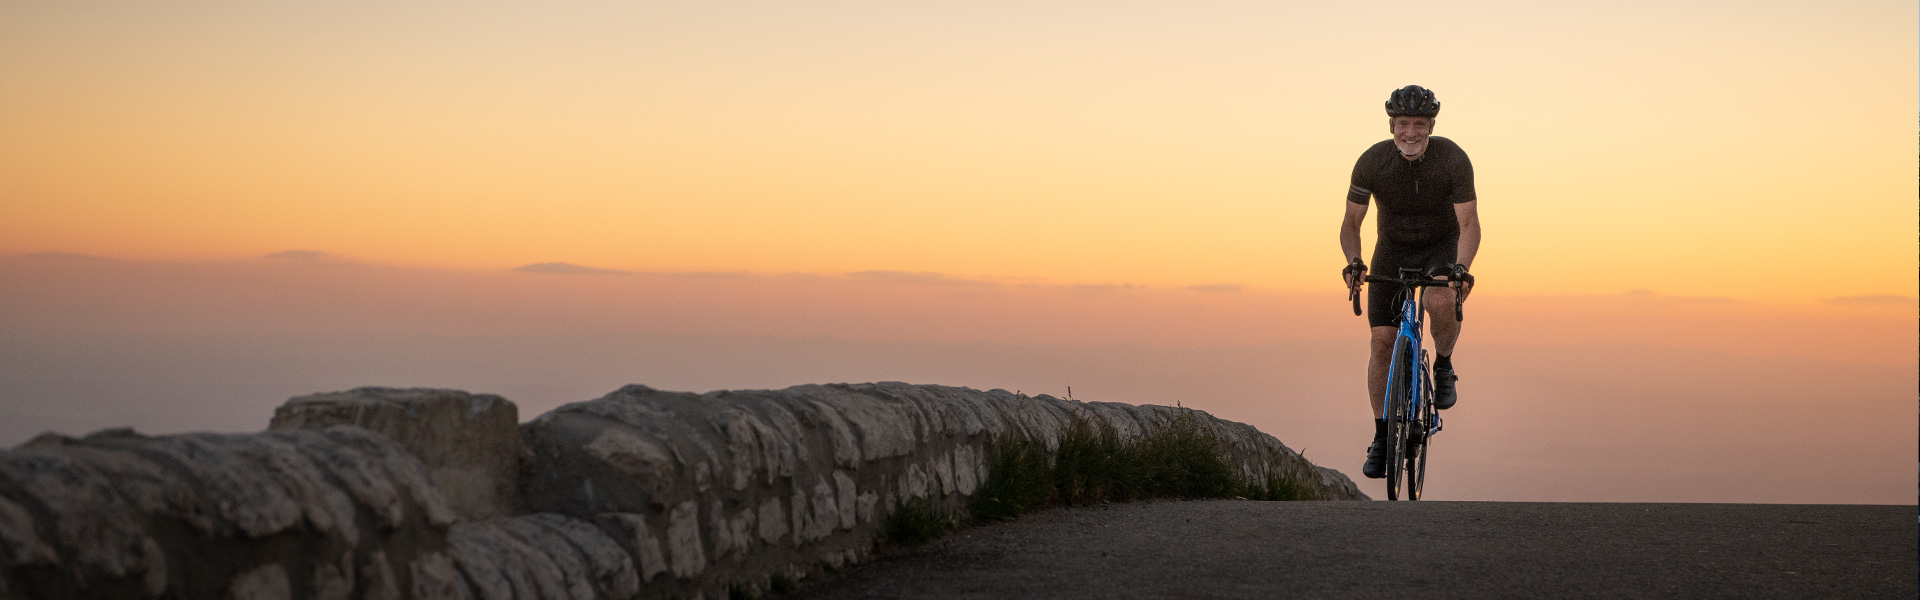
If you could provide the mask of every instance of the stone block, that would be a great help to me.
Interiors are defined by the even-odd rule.
[[[323,393],[292,398],[276,410],[269,429],[317,429],[344,424],[356,425],[395,440],[426,465],[434,483],[462,519],[483,519],[516,514],[517,483],[526,452],[521,443],[516,405],[499,396],[441,389],[364,387],[342,392]]]

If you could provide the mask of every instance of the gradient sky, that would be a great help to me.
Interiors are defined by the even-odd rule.
[[[1730,2],[1235,3],[838,3],[795,5],[716,3],[199,3],[9,2],[0,14],[0,253],[59,251],[144,259],[229,259],[305,247],[383,263],[492,270],[547,260],[642,271],[850,272],[879,269],[1092,284],[1234,284],[1305,291],[1340,261],[1333,231],[1354,157],[1387,134],[1379,104],[1390,89],[1413,82],[1436,89],[1445,107],[1437,128],[1474,156],[1487,233],[1482,272],[1497,289],[1527,293],[1616,293],[1640,288],[1681,295],[1798,299],[1915,292],[1910,134],[1916,99],[1916,7],[1910,2]]]
[[[1414,82],[1435,89],[1444,107],[1436,128],[1474,157],[1485,235],[1463,357],[1480,351],[1481,416],[1459,420],[1462,470],[1434,485],[1438,498],[1911,502],[1919,316],[1911,133],[1920,99],[1920,8],[1911,2],[1405,2],[1365,4],[1244,2],[692,3],[127,3],[74,1],[0,3],[0,345],[9,353],[0,370],[0,445],[42,430],[256,428],[285,396],[362,385],[438,385],[509,394],[528,416],[632,382],[695,390],[879,379],[1016,389],[1131,402],[1183,402],[1255,424],[1345,471],[1363,441],[1346,429],[1365,411],[1355,353],[1364,327],[1344,307],[1336,231],[1353,159],[1387,134],[1381,104],[1390,90]],[[1719,446],[1699,460],[1747,460],[1777,477],[1680,490],[1699,475],[1673,423],[1734,412],[1785,446]],[[1574,449],[1633,439],[1639,450],[1563,457],[1532,420],[1586,418],[1581,406],[1624,403]],[[1821,492],[1822,467],[1863,456],[1846,490]],[[1538,455],[1574,474],[1541,480]]]

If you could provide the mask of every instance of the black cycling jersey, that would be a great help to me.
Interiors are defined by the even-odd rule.
[[[1460,226],[1452,205],[1476,201],[1471,162],[1464,151],[1447,138],[1430,135],[1426,151],[1420,160],[1408,161],[1399,152],[1391,139],[1373,145],[1358,159],[1353,172],[1347,201],[1365,205],[1373,198],[1378,198],[1377,239],[1369,271],[1390,276],[1402,267],[1428,268],[1456,263]],[[1399,285],[1370,284],[1368,314],[1372,326],[1393,326],[1399,307],[1391,304]]]
[[[1451,238],[1457,243],[1459,224],[1451,205],[1474,201],[1476,197],[1471,163],[1465,152],[1455,143],[1444,137],[1430,136],[1426,151],[1420,160],[1410,161],[1401,156],[1392,140],[1385,140],[1369,148],[1356,162],[1347,199],[1351,202],[1366,205],[1371,197],[1379,200],[1378,243],[1408,249],[1430,245]]]

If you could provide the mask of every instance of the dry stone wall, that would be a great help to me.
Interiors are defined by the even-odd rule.
[[[724,598],[734,591],[763,592],[774,574],[798,580],[869,557],[889,515],[909,500],[961,509],[986,479],[991,443],[1004,435],[1028,435],[1052,445],[1074,414],[1106,421],[1124,435],[1139,435],[1173,415],[1172,407],[1079,402],[952,387],[883,383],[691,394],[628,386],[598,399],[568,405],[516,426],[514,405],[497,396],[442,390],[371,388],[294,398],[276,412],[271,431],[253,434],[196,434],[149,437],[114,429],[79,438],[46,435],[0,454],[0,598],[374,598],[525,599]],[[1289,474],[1328,499],[1365,499],[1349,478],[1313,465],[1268,434],[1201,414],[1201,423],[1225,441],[1231,460],[1249,480]]]

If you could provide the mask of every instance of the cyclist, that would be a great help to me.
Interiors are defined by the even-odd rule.
[[[1375,144],[1363,153],[1354,167],[1339,241],[1349,264],[1342,274],[1351,289],[1369,268],[1361,258],[1360,229],[1373,198],[1380,208],[1372,267],[1374,272],[1391,275],[1402,267],[1418,267],[1430,273],[1438,266],[1452,277],[1465,276],[1478,248],[1481,235],[1471,163],[1463,150],[1450,139],[1430,135],[1440,106],[1432,91],[1413,84],[1392,92],[1386,106],[1392,138]],[[1383,443],[1388,426],[1383,417],[1383,401],[1396,333],[1398,285],[1374,283],[1369,291],[1366,312],[1371,330],[1371,351],[1366,385],[1375,420],[1375,435],[1362,470],[1367,478],[1383,478],[1390,441]],[[1454,291],[1443,286],[1426,291],[1425,307],[1436,354],[1433,369],[1435,408],[1451,408],[1457,400],[1456,377],[1451,358],[1460,327],[1454,313]]]

